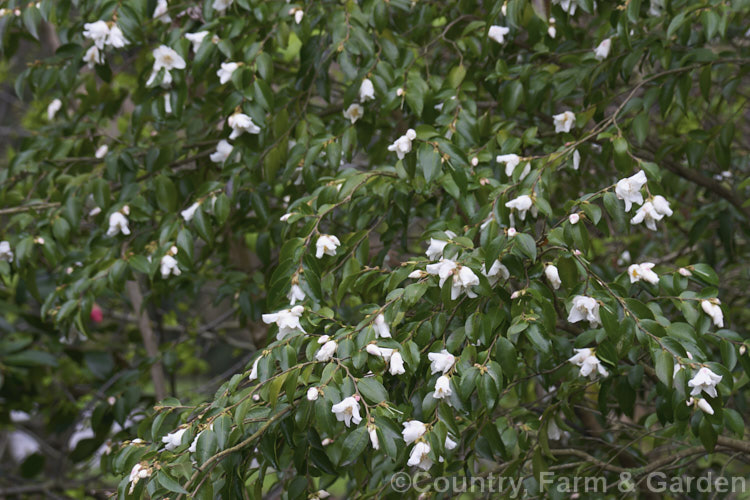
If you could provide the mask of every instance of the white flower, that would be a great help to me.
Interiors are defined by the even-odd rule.
[[[308,401],[314,401],[318,399],[319,395],[319,389],[316,387],[312,387],[308,389],[306,396]]]
[[[554,418],[551,418],[548,423],[547,432],[548,439],[553,440],[560,440],[562,434],[560,428],[558,427]]]
[[[600,61],[604,60],[608,57],[611,47],[611,39],[607,38],[600,43],[594,50],[595,54],[595,58]]]
[[[452,439],[449,435],[446,435],[446,437],[444,445],[445,449],[450,451],[451,450],[455,449],[458,445],[458,443]]]
[[[361,102],[365,102],[369,100],[375,100],[374,87],[372,82],[369,78],[365,78],[362,82],[360,86],[359,93],[359,99]]]
[[[122,48],[129,44],[129,41],[125,37],[121,29],[115,24],[110,28],[106,43],[115,48]]]
[[[429,246],[426,252],[427,257],[431,260],[437,260],[441,258],[445,247],[448,243],[448,241],[440,240],[431,237]],[[451,239],[457,237],[455,233],[449,230],[444,233]]]
[[[550,24],[547,31],[549,36],[554,39],[556,36],[556,28],[554,24]],[[550,23],[554,23],[554,18],[550,18]]]
[[[164,23],[171,23],[172,20],[168,13],[168,7],[167,0],[159,0],[153,14],[153,19],[157,19]]]
[[[601,324],[599,312],[599,303],[594,298],[577,294],[573,299],[571,309],[568,318],[568,322],[575,323],[582,320],[588,320],[591,327],[594,328]]]
[[[311,495],[310,494],[309,500],[322,500],[329,497],[331,495],[325,490],[319,490]],[[220,0],[215,0],[218,1]]]
[[[581,156],[578,150],[576,148],[573,153],[573,169],[575,170],[579,170],[581,158]]]
[[[304,16],[304,11],[299,8],[295,8],[290,10],[290,14],[294,15],[295,22],[296,24],[300,24]]]
[[[488,37],[497,42],[498,43],[503,44],[505,41],[505,36],[510,32],[509,28],[496,25],[492,25],[489,29],[488,33]]]
[[[715,387],[720,383],[723,377],[716,374],[707,367],[701,367],[697,374],[688,382],[688,386],[692,388],[690,395],[693,396],[699,396],[703,390],[710,396],[716,398],[718,394]]]
[[[221,67],[217,72],[217,76],[218,76],[222,85],[230,81],[233,74],[238,68],[239,64],[235,62],[231,62],[227,63],[221,63]]]
[[[545,268],[545,274],[547,279],[555,290],[559,289],[562,283],[560,279],[559,274],[557,267],[549,263]]]
[[[329,361],[333,356],[337,348],[337,344],[336,341],[330,340],[323,345],[315,355],[315,359],[318,361]]]
[[[52,120],[60,109],[62,108],[62,104],[61,100],[56,98],[49,104],[47,108],[47,112],[48,120]]]
[[[220,140],[217,146],[216,152],[212,153],[210,156],[211,161],[218,163],[224,163],[228,159],[231,154],[233,150],[233,146],[229,142],[225,140]]]
[[[351,124],[355,124],[362,116],[364,112],[364,108],[359,104],[353,103],[343,112],[344,117],[350,120]]]
[[[435,352],[427,354],[431,364],[431,374],[442,372],[444,374],[449,371],[455,362],[455,357],[444,348],[440,353]]]
[[[109,218],[109,227],[106,235],[110,237],[116,236],[117,234],[121,233],[127,236],[130,232],[128,225],[128,220],[124,214],[120,212],[113,212]]]
[[[335,256],[337,248],[339,247],[341,243],[337,237],[333,235],[322,234],[318,239],[316,243],[316,258],[320,259],[324,255]]]
[[[174,431],[162,437],[162,441],[165,445],[166,450],[171,451],[180,446],[182,441],[183,434],[188,430],[183,428]]]
[[[402,424],[404,428],[402,431],[403,438],[407,445],[408,444],[414,442],[425,434],[427,430],[427,426],[423,422],[416,420],[410,420]]]
[[[512,176],[515,169],[520,163],[521,159],[518,155],[514,154],[508,154],[504,155],[498,155],[495,160],[499,163],[505,163],[505,172],[508,177]]]
[[[667,200],[661,196],[657,195],[650,200],[645,202],[638,210],[635,215],[631,220],[631,224],[639,224],[645,221],[646,226],[651,230],[656,232],[657,228],[655,222],[664,218],[664,216],[671,216],[673,212],[670,208]]]
[[[568,361],[575,364],[580,367],[580,375],[586,377],[590,375],[594,376],[597,372],[604,377],[608,376],[608,372],[601,364],[600,360],[595,355],[591,348],[584,348],[582,349],[573,349],[577,353],[568,360]]]
[[[632,258],[630,253],[628,250],[624,250],[626,251],[623,251],[619,258],[618,257],[617,264],[621,266],[625,264],[631,262]]]
[[[428,470],[433,464],[432,460],[429,458],[430,446],[422,441],[417,443],[416,443],[410,454],[407,465],[412,466],[417,466],[424,470]]]
[[[688,268],[682,267],[678,269],[678,272],[681,276],[688,277],[692,275],[692,273]]]
[[[184,35],[186,39],[190,41],[192,45],[193,52],[197,53],[204,39],[210,32],[203,30],[205,31],[201,31],[194,33],[187,33]]]
[[[648,14],[654,17],[660,17],[665,9],[665,0],[651,0],[649,9]]]
[[[509,227],[507,230],[507,236],[510,238],[514,237],[517,233],[517,230],[513,227]]]
[[[569,220],[570,224],[574,225],[578,223],[580,219],[580,218],[579,214],[575,213],[574,213],[569,216]]]
[[[413,129],[408,129],[405,135],[398,138],[392,145],[388,146],[388,150],[392,152],[396,152],[399,160],[404,158],[404,156],[410,152],[412,148],[412,142],[416,137],[416,131]]]
[[[385,320],[384,314],[378,314],[374,321],[373,326],[375,330],[376,337],[381,338],[391,338],[391,335],[389,327]]]
[[[565,133],[570,132],[571,128],[575,125],[576,117],[574,113],[570,111],[566,111],[564,112],[553,116],[555,128],[555,132],[558,133],[562,132]]]
[[[108,147],[105,143],[97,149],[95,153],[95,158],[99,159],[103,158],[107,155],[108,151]]]
[[[564,12],[568,13],[571,16],[575,14],[577,7],[577,0],[553,0],[552,4],[559,4]]]
[[[181,211],[181,215],[183,219],[187,222],[191,221],[199,207],[200,207],[200,203],[196,202],[186,209]]]
[[[213,9],[223,14],[232,4],[234,0],[214,0],[213,4],[212,5]]]
[[[250,381],[256,380],[258,377],[258,364],[262,356],[258,356],[260,357],[256,358],[253,364],[249,378]]]
[[[151,469],[145,467],[140,463],[136,463],[131,470],[129,478],[130,485],[129,494],[133,493],[136,486],[140,479],[145,479],[151,475]]]
[[[88,39],[92,40],[97,48],[101,51],[103,49],[109,36],[110,31],[109,27],[105,21],[100,20],[93,23],[88,23],[84,24],[83,36]]]
[[[296,301],[303,301],[305,298],[305,294],[301,287],[297,284],[292,284],[290,291],[287,295],[288,300],[289,300],[291,305],[295,305]]]
[[[722,310],[720,306],[721,303],[719,299],[714,298],[709,300],[700,300],[701,307],[705,313],[711,317],[714,324],[719,328],[723,328],[724,324],[723,319],[723,314]]]
[[[88,49],[84,55],[82,60],[86,63],[89,69],[93,69],[95,65],[104,63],[104,58],[98,47],[95,44]]]
[[[616,185],[615,189],[615,193],[618,199],[624,200],[626,207],[626,212],[630,211],[633,203],[640,205],[643,203],[643,197],[641,191],[642,187],[648,182],[644,171],[640,170],[638,173],[630,177],[619,180]]]
[[[659,276],[651,269],[656,265],[653,263],[645,262],[640,264],[633,264],[629,266],[628,273],[631,283],[634,283],[642,279],[647,282],[653,284],[657,284],[659,281]]]
[[[332,411],[335,415],[338,421],[343,421],[348,428],[353,420],[355,425],[360,423],[362,419],[359,412],[359,402],[353,397],[351,396],[344,399],[339,403],[332,406]]]
[[[413,279],[420,279],[429,274],[424,271],[418,270],[413,270],[408,276],[408,278]]]
[[[446,375],[441,375],[436,381],[434,389],[433,397],[436,399],[441,399],[448,398],[452,395],[452,390],[450,386],[450,380]]]
[[[181,270],[179,269],[177,260],[173,256],[169,255],[164,255],[160,262],[160,270],[161,274],[164,279],[168,278],[171,274],[178,276],[181,274]]]
[[[527,211],[531,210],[534,217],[537,211],[530,196],[526,195],[522,195],[504,204],[508,208],[517,210],[520,219],[525,220]]]
[[[319,337],[317,341],[318,344],[324,344],[330,340],[330,337],[327,335],[323,335]]]
[[[365,351],[372,355],[383,358],[388,363],[395,349],[387,348],[382,348],[373,343],[366,345]]]
[[[196,435],[188,449],[189,454],[190,453],[196,453],[197,451],[197,446],[198,440],[200,436],[204,431],[201,431]],[[211,424],[211,428],[213,429],[213,424]]]
[[[164,95],[164,101],[165,113],[167,114],[171,114],[172,112],[171,99],[169,92]]]
[[[171,85],[172,81],[170,70],[175,69],[185,69],[186,63],[184,59],[173,49],[165,45],[161,45],[152,52],[155,60],[152,72],[146,84],[148,87],[154,82],[161,69],[165,70],[164,76],[161,85],[162,87],[167,88]]]
[[[14,256],[12,250],[8,241],[0,241],[0,261],[13,262]]]
[[[368,424],[367,429],[370,439],[372,446],[375,450],[379,450],[379,440],[377,434],[377,429],[374,425],[370,424]]]
[[[251,117],[238,111],[233,114],[228,118],[227,122],[230,128],[232,128],[232,132],[229,137],[231,141],[243,133],[258,134],[262,131],[253,121]]]
[[[392,375],[399,375],[405,373],[404,361],[401,355],[397,350],[391,356],[389,363],[389,373]]]
[[[474,298],[478,296],[474,293],[471,287],[479,285],[479,280],[473,270],[467,266],[456,264],[455,270],[452,270],[453,278],[451,289],[451,300],[456,300],[463,291],[470,298]],[[427,266],[427,271],[430,272],[430,266],[439,266],[444,262],[452,262],[450,261],[441,261],[441,263]],[[441,288],[444,281],[439,270],[438,274],[441,276],[440,283]]]
[[[277,339],[280,340],[288,335],[298,331],[306,334],[300,323],[300,319],[305,309],[301,306],[295,306],[289,309],[284,309],[274,313],[263,314],[262,317],[263,322],[267,324],[275,323],[278,327],[279,331],[277,335]]]
[[[483,273],[488,279],[491,286],[494,286],[500,279],[505,280],[509,279],[510,275],[509,271],[506,266],[496,259],[488,271],[486,269],[487,264],[484,265],[485,269]]]
[[[704,399],[700,398],[696,398],[690,397],[686,402],[687,406],[691,406],[694,405],[701,409],[704,412],[710,415],[714,415],[714,411],[710,404]]]

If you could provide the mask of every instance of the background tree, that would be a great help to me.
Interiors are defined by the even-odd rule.
[[[387,1],[133,0],[10,0],[0,11],[6,92],[6,154],[0,176],[0,295],[0,418],[5,426],[0,494],[99,497],[115,490],[120,497],[216,498],[394,496],[390,477],[404,469],[469,477],[492,473],[522,480],[526,494],[562,498],[565,476],[604,476],[625,489],[644,489],[647,473],[746,475],[750,449],[745,437],[750,359],[747,353],[748,217],[748,82],[750,2],[717,0]],[[543,486],[540,477],[553,470],[556,484]]]

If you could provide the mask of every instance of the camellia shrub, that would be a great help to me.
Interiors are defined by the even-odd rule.
[[[527,496],[571,497],[562,486],[571,477],[604,477],[613,488],[600,496],[648,490],[647,475],[747,475],[750,449],[745,433],[748,411],[748,302],[750,3],[746,0],[464,0],[454,1],[108,0],[9,0],[0,11],[7,128],[0,191],[0,295],[0,420],[13,456],[1,465],[0,495],[142,498],[381,498],[435,493],[430,477],[507,478],[501,497],[517,483]],[[395,491],[393,476],[424,471],[409,491]]]

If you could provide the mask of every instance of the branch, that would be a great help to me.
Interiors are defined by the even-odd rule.
[[[148,314],[143,307],[143,298],[138,281],[128,281],[126,284],[126,290],[134,311],[138,318],[138,324],[146,351],[148,356],[154,359],[150,367],[151,375],[154,386],[156,400],[159,401],[166,397],[166,390],[165,379],[159,355],[158,347]]]

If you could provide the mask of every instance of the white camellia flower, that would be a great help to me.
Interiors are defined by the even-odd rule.
[[[402,431],[403,438],[407,445],[414,442],[425,434],[427,430],[427,426],[423,422],[416,420],[410,420],[402,424],[404,428]]]
[[[576,118],[575,114],[569,110],[564,112],[553,116],[555,128],[555,133],[568,133],[575,126]]]
[[[106,40],[106,44],[115,48],[122,48],[129,44],[129,41],[125,37],[121,29],[115,23],[110,28],[108,36]]]
[[[533,216],[536,216],[537,212],[536,208],[533,204],[531,197],[527,195],[521,195],[516,198],[512,200],[505,203],[505,206],[508,208],[517,210],[520,219],[525,220],[527,211],[531,210]]]
[[[631,224],[635,225],[644,222],[648,229],[655,231],[657,230],[656,221],[660,221],[666,216],[671,216],[673,212],[672,212],[666,199],[661,196],[655,196],[652,200],[646,201],[638,210],[635,215],[631,220]]]
[[[179,268],[177,260],[171,255],[167,254],[162,257],[160,263],[160,271],[163,279],[167,278],[171,275],[179,276],[181,274],[181,270]]]
[[[217,76],[218,76],[222,85],[230,81],[233,74],[239,67],[239,63],[233,62],[227,63],[221,63],[221,67],[217,72]]]
[[[692,388],[690,395],[693,396],[700,396],[701,392],[705,392],[710,396],[716,398],[718,395],[716,387],[721,381],[723,377],[715,373],[706,367],[701,367],[696,375],[688,382],[688,386]]]
[[[388,150],[392,152],[396,152],[399,160],[403,159],[412,149],[412,142],[416,137],[416,131],[413,129],[408,129],[405,135],[403,135],[396,140],[392,145],[388,146]]]
[[[232,4],[234,0],[214,0],[214,1],[212,5],[213,9],[223,14]]]
[[[641,280],[643,280],[652,284],[657,284],[659,281],[659,276],[651,269],[656,265],[653,263],[646,262],[639,264],[633,264],[629,266],[628,273],[631,284]]]
[[[451,300],[455,300],[459,297],[461,293],[466,293],[467,297],[472,298],[478,297],[473,291],[471,287],[480,285],[479,279],[470,267],[459,264],[457,270],[458,272],[453,274],[453,281],[451,291]]]
[[[492,25],[489,29],[488,33],[488,37],[500,44],[505,44],[505,37],[510,31],[509,27],[504,27],[496,25]]]
[[[514,237],[517,233],[517,230],[513,227],[509,227],[506,232],[507,236],[510,238]]]
[[[165,445],[166,450],[171,451],[179,447],[182,443],[182,438],[187,429],[181,428],[183,429],[178,429],[162,437],[162,441]]]
[[[714,415],[714,410],[708,402],[707,400],[700,398],[696,398],[690,397],[686,402],[687,406],[691,406],[695,405],[704,412],[710,415]]]
[[[611,47],[611,39],[607,38],[600,43],[594,50],[595,54],[595,58],[600,61],[604,60],[608,57]]]
[[[323,344],[329,341],[330,340],[330,336],[326,335],[323,335],[319,337],[317,341],[318,344]]]
[[[570,224],[574,225],[578,223],[580,221],[580,217],[578,213],[574,213],[569,216],[569,220]]]
[[[445,246],[449,243],[448,241],[440,240],[434,238],[430,238],[430,243],[428,248],[426,252],[427,257],[431,260],[438,260],[442,257]],[[451,239],[457,237],[455,233],[449,230],[444,233]]]
[[[360,104],[352,103],[343,113],[344,117],[350,120],[351,124],[355,124],[363,115],[364,109]]]
[[[316,258],[320,259],[324,255],[335,256],[337,248],[341,245],[340,241],[336,236],[332,235],[323,234],[319,236],[319,237],[316,243]]]
[[[559,276],[558,268],[552,264],[548,264],[545,268],[545,275],[547,279],[555,290],[559,289],[562,283]]]
[[[52,120],[62,107],[62,101],[56,98],[48,105],[47,110],[47,114],[48,120]]]
[[[362,102],[366,102],[369,100],[374,100],[375,98],[374,87],[372,82],[369,78],[365,78],[362,82],[360,86],[359,93],[359,100]]]
[[[428,358],[431,363],[431,374],[442,372],[443,375],[451,369],[455,362],[455,357],[445,349],[443,349],[439,352],[428,353]]]
[[[318,399],[320,394],[318,388],[316,387],[313,387],[309,388],[306,394],[307,400],[312,401],[314,401]]]
[[[640,170],[638,173],[630,177],[619,180],[615,187],[615,193],[618,199],[624,200],[626,206],[625,211],[628,212],[632,209],[632,204],[642,205],[643,201],[641,190],[647,182],[647,179],[644,171]]]
[[[94,69],[95,65],[104,63],[104,59],[103,55],[97,46],[93,45],[87,50],[82,59],[87,65],[88,69]]]
[[[228,159],[231,154],[233,150],[233,146],[229,142],[225,140],[220,140],[217,146],[216,152],[212,153],[210,156],[211,161],[218,163],[224,163]]]
[[[481,271],[487,278],[491,286],[493,286],[500,280],[506,280],[510,278],[510,273],[506,266],[496,259],[492,265],[489,270],[486,270],[487,263],[484,264],[485,270]]]
[[[505,172],[508,177],[512,176],[514,172],[516,167],[520,164],[521,159],[518,155],[514,154],[508,154],[504,155],[498,155],[496,158],[496,162],[505,164]]]
[[[554,418],[550,418],[547,429],[547,435],[548,439],[557,441],[561,439],[562,433],[556,422]]]
[[[14,256],[9,241],[0,241],[0,261],[13,262]]]
[[[450,380],[446,375],[441,375],[436,381],[434,389],[433,397],[436,399],[443,399],[448,398],[452,395],[452,390],[450,386]]]
[[[83,36],[88,39],[93,41],[96,47],[100,50],[102,50],[106,44],[110,33],[110,29],[107,23],[102,20],[100,20],[93,23],[88,23],[84,24]]]
[[[575,170],[579,170],[581,158],[581,156],[578,150],[576,148],[573,153],[573,169]]]
[[[331,495],[325,490],[318,490],[318,491],[312,494],[308,497],[308,500],[322,500],[327,498]]]
[[[354,397],[350,396],[345,398],[339,403],[332,406],[332,411],[335,415],[338,421],[343,421],[348,428],[353,420],[355,425],[359,424],[362,419],[359,412],[359,403]]]
[[[144,479],[151,476],[151,469],[143,466],[141,463],[138,463],[133,466],[130,473],[129,480],[130,485],[129,494],[133,493],[136,486],[140,479]]]
[[[651,201],[654,207],[655,211],[663,216],[667,216],[668,217],[673,215],[673,211],[671,210],[669,202],[661,195],[655,195]]]
[[[552,3],[555,4],[559,4],[563,11],[570,15],[574,15],[578,6],[577,4],[577,0],[553,0]]]
[[[399,375],[405,373],[404,361],[401,355],[397,350],[391,356],[389,363],[389,373],[392,375]]]
[[[381,357],[387,362],[389,361],[395,349],[388,348],[384,348],[380,347],[373,343],[371,343],[366,346],[365,351],[374,356]]]
[[[113,212],[109,218],[109,227],[106,235],[110,237],[116,236],[117,234],[121,233],[124,235],[130,235],[130,230],[128,226],[128,219],[123,213],[119,212]]]
[[[148,87],[154,82],[161,69],[165,70],[164,76],[161,85],[164,88],[168,88],[172,82],[171,70],[176,69],[181,70],[186,68],[186,61],[174,50],[166,45],[162,45],[153,51],[153,55],[155,60],[152,72],[146,84]]]
[[[302,20],[304,17],[304,12],[301,8],[294,7],[289,10],[289,15],[290,15],[294,16],[295,22],[296,24],[300,24]]]
[[[581,349],[573,349],[577,353],[568,360],[568,361],[575,364],[580,367],[580,374],[583,378],[591,375],[593,379],[597,372],[604,377],[608,376],[608,372],[601,364],[600,360],[595,355],[592,349],[588,348]]]
[[[372,445],[373,449],[378,450],[379,448],[379,440],[377,434],[377,428],[372,424],[368,424],[367,427],[368,434]]]
[[[104,158],[107,154],[109,150],[108,145],[104,144],[97,149],[95,153],[95,158],[100,159]]]
[[[455,449],[458,445],[459,444],[448,435],[446,435],[446,438],[444,444],[445,449],[449,451]]]
[[[258,364],[262,356],[258,356],[260,357],[256,358],[252,366],[251,372],[249,376],[249,380],[252,381],[257,379],[258,377]]]
[[[385,316],[382,314],[378,314],[374,320],[373,325],[377,338],[391,338],[391,333],[388,325],[385,320]]]
[[[184,35],[187,40],[191,42],[193,51],[195,53],[197,53],[202,43],[205,38],[210,32],[205,30],[193,33],[187,33]]]
[[[601,321],[599,313],[599,304],[594,298],[577,294],[572,301],[572,306],[568,318],[568,322],[575,323],[582,320],[587,320],[592,328],[594,328],[601,324]]]
[[[306,295],[302,288],[297,284],[292,284],[290,291],[287,295],[288,300],[290,301],[290,305],[295,305],[299,301],[303,301]]]
[[[422,441],[416,443],[410,454],[407,465],[412,466],[417,466],[423,470],[428,470],[433,465],[433,461],[430,459],[429,454],[431,450],[430,446],[426,443]]]
[[[665,0],[651,0],[650,3],[648,14],[653,17],[661,17],[665,8]]]
[[[722,310],[720,306],[721,303],[719,299],[713,298],[714,299],[702,300],[700,301],[701,307],[705,313],[709,315],[712,319],[713,323],[719,328],[723,328],[724,324],[723,319],[723,314]]]
[[[168,13],[168,5],[167,0],[158,0],[157,5],[154,11],[153,15],[153,19],[157,19],[164,23],[171,23],[172,20]]]
[[[692,273],[688,268],[682,267],[678,269],[678,272],[681,276],[688,277],[692,275]]]
[[[244,133],[255,134],[259,134],[262,130],[253,121],[251,117],[238,111],[228,117],[227,122],[230,128],[232,128],[232,132],[228,139],[232,140]]]
[[[337,344],[336,341],[330,340],[324,344],[315,355],[315,359],[318,361],[329,361],[333,356],[337,348]]]
[[[200,203],[196,202],[186,209],[181,211],[181,215],[183,219],[187,222],[191,221],[199,207],[200,207]]]
[[[277,340],[280,340],[288,335],[298,331],[306,334],[300,323],[300,318],[304,312],[304,308],[301,306],[295,306],[289,309],[284,309],[274,313],[263,314],[262,317],[263,322],[267,324],[275,323],[279,329],[277,336]]]
[[[549,24],[548,29],[547,31],[549,36],[554,39],[556,36],[556,28],[555,23],[556,21],[554,17],[550,17],[549,20]]]

